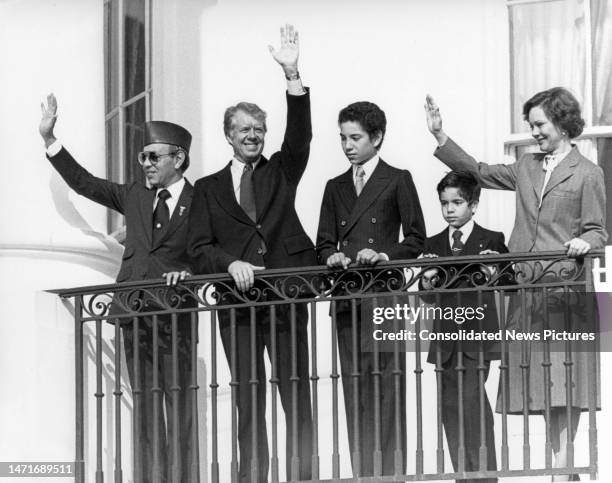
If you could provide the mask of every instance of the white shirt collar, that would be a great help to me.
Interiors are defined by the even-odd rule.
[[[544,156],[543,161],[543,169],[546,171],[551,171],[555,169],[567,156],[571,151],[571,149],[560,153],[554,154],[548,153]]]
[[[380,160],[380,155],[376,154],[371,158],[365,162],[360,165],[352,165],[352,172],[354,182],[356,179],[356,171],[358,166],[361,166],[365,174],[363,178],[364,178],[364,184],[371,176],[371,175],[375,170]]]
[[[231,161],[230,170],[231,171],[233,187],[236,198],[239,202],[240,186],[240,182],[242,175],[244,171],[245,163],[239,160],[234,156]],[[254,170],[261,160],[261,155],[258,160],[252,163],[253,168]]]
[[[175,182],[168,186],[164,188],[158,187],[156,191],[156,199],[162,189],[166,189],[170,194],[172,199],[177,201],[185,185],[185,178],[181,176],[181,178]]]
[[[458,228],[453,227],[449,225],[449,242],[452,247],[453,240],[452,236],[455,231],[460,230],[462,234],[460,238],[461,242],[465,244],[472,232],[474,227],[475,220],[471,219],[462,226]]]
[[[244,162],[239,160],[235,157],[233,157],[231,161],[232,165],[231,164],[232,169],[239,169],[241,174],[244,169],[245,163]],[[253,169],[255,169],[261,159],[261,155],[257,160],[252,163]]]
[[[168,207],[170,216],[172,216],[178,203],[179,198],[184,188],[186,182],[184,177],[181,177],[179,180],[168,186],[164,188],[158,187],[156,191],[156,195],[154,201],[154,210],[157,204],[159,192],[165,188],[170,194],[170,198],[166,199],[166,203]],[[181,207],[179,212],[179,216],[182,216],[185,207]]]

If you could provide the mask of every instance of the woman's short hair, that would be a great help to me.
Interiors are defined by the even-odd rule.
[[[368,134],[371,139],[380,133],[381,135],[381,141],[377,148],[380,149],[386,130],[386,117],[384,112],[375,103],[364,101],[360,101],[351,104],[342,109],[339,113],[338,122],[339,125],[345,122],[357,122]]]
[[[567,133],[570,139],[578,136],[582,133],[585,123],[584,119],[581,116],[581,110],[580,105],[577,100],[570,91],[562,87],[555,87],[553,88],[539,92],[529,99],[523,106],[523,116],[525,120],[529,120],[529,114],[532,108],[537,107],[541,107],[548,119],[556,126]]]
[[[224,116],[224,122],[223,126],[225,135],[229,136],[232,126],[233,118],[237,111],[241,111],[250,115],[258,121],[263,123],[264,128],[267,132],[266,121],[267,113],[254,103],[244,102],[240,102],[234,106],[231,106],[226,109]]]

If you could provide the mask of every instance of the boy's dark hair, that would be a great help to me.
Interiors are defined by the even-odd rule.
[[[386,132],[386,117],[384,112],[376,104],[365,101],[361,101],[350,104],[339,112],[338,123],[339,125],[345,122],[358,122],[361,126],[368,134],[371,139],[379,133],[381,134],[381,141],[377,148],[380,149]]]
[[[445,188],[457,188],[461,197],[465,199],[468,203],[479,201],[479,199],[481,188],[479,181],[471,172],[465,171],[451,171],[444,176],[437,186],[437,190],[439,197]]]

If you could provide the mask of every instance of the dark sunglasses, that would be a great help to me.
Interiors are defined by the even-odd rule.
[[[139,152],[137,156],[138,161],[140,165],[144,165],[144,164],[148,159],[151,164],[155,165],[159,162],[162,157],[167,156],[173,156],[179,151],[177,150],[169,153],[158,153],[147,151]]]

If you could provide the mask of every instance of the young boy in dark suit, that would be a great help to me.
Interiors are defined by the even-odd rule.
[[[471,341],[443,341],[431,342],[427,361],[442,369],[442,418],[454,470],[459,471],[459,435],[458,400],[462,396],[465,458],[464,471],[476,471],[480,470],[479,453],[481,444],[479,372],[484,371],[484,382],[487,378],[491,359],[499,359],[499,355],[491,350],[494,341],[475,342]],[[440,257],[508,252],[503,233],[485,229],[474,222],[472,218],[478,207],[480,188],[479,182],[471,173],[454,171],[447,174],[437,186],[443,218],[448,222],[448,227],[438,234],[425,240],[424,257]],[[442,295],[436,300],[431,296],[423,297],[427,302],[438,301],[443,308],[453,307],[455,315],[472,308],[473,319],[434,320],[434,331],[440,333],[464,331],[498,332],[499,326],[493,291],[484,291],[479,301],[477,292],[450,293]],[[453,266],[445,265],[442,269],[432,268],[425,271],[420,288],[427,290],[443,287],[447,289],[468,287],[495,274],[495,268],[480,264],[472,267],[464,265]],[[492,411],[485,391],[484,396],[485,430],[487,454],[486,465],[487,470],[496,470],[496,462]],[[495,482],[497,478],[461,481]],[[459,373],[462,373],[462,395],[459,394]],[[480,351],[482,351],[484,365],[480,366]],[[464,371],[457,369],[462,364]]]

